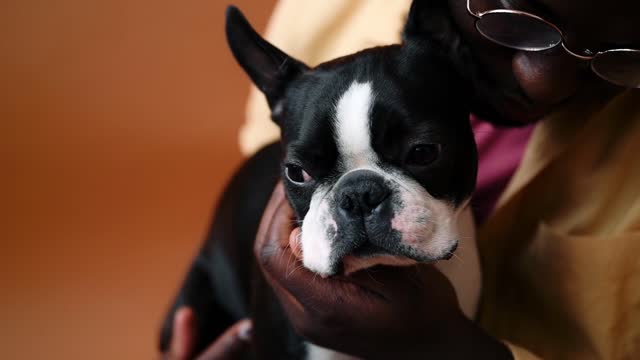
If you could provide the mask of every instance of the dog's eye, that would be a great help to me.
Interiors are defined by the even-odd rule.
[[[424,166],[428,165],[432,163],[437,159],[440,154],[441,150],[441,144],[421,144],[413,147],[408,153],[405,161],[408,165],[419,166]]]
[[[311,176],[301,167],[297,165],[291,164],[287,164],[285,170],[286,176],[291,182],[300,184],[305,183],[311,180]]]

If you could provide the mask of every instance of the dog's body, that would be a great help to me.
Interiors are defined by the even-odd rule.
[[[459,101],[470,97],[469,85],[447,58],[448,50],[423,34],[426,2],[416,0],[412,6],[402,44],[370,49],[326,63],[312,69],[286,55],[257,35],[238,11],[232,8],[227,13],[227,36],[236,59],[266,96],[272,111],[272,117],[282,130],[282,142],[268,146],[249,159],[232,180],[219,205],[209,236],[191,268],[175,303],[168,315],[162,333],[161,348],[166,349],[171,337],[172,315],[179,306],[188,305],[195,310],[199,335],[197,349],[202,349],[234,322],[245,317],[253,318],[255,354],[268,359],[335,358],[340,355],[305,343],[293,331],[273,294],[255,265],[252,248],[261,214],[277,181],[283,179],[288,199],[302,225],[300,241],[303,266],[321,276],[353,272],[379,264],[398,265],[432,262],[452,257],[454,250],[463,261],[443,261],[435,264],[448,276],[457,292],[461,307],[469,317],[474,314],[480,288],[480,274],[469,209],[466,205],[475,185],[477,158],[474,140],[468,118],[470,104]]]

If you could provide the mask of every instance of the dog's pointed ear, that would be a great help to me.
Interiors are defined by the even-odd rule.
[[[460,50],[461,44],[461,37],[454,23],[449,9],[448,0],[413,0],[403,31],[402,36],[405,43],[417,42],[429,46],[436,46],[448,53]]]
[[[236,60],[245,71],[259,90],[264,93],[272,111],[277,108],[287,86],[293,79],[309,68],[306,65],[283,52],[260,36],[251,26],[240,10],[233,6],[228,6],[226,13],[226,24],[225,29],[228,44]]]

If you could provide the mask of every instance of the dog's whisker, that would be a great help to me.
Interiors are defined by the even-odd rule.
[[[464,260],[462,259],[463,258],[454,253],[451,253],[453,259],[458,261],[460,264],[464,264]]]
[[[290,277],[292,275],[298,270],[299,270],[305,266],[301,265],[296,265],[298,266],[294,266],[292,270],[286,275],[286,278]]]
[[[294,255],[292,251],[291,253],[290,251],[289,256],[287,267],[292,263],[294,263],[294,265],[296,260],[297,260]]]

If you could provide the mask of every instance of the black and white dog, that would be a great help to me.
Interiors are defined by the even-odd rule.
[[[226,19],[226,33],[233,55],[255,84],[266,96],[275,121],[281,129],[281,141],[265,148],[247,161],[229,184],[218,208],[208,237],[190,270],[175,303],[166,318],[161,337],[161,349],[167,349],[172,333],[172,317],[178,306],[187,305],[194,309],[198,325],[198,350],[202,349],[239,318],[250,317],[254,320],[254,338],[259,356],[269,359],[311,358],[328,353],[303,342],[292,330],[255,264],[252,247],[262,212],[277,181],[282,178],[288,198],[301,224],[302,263],[306,268],[322,276],[355,271],[378,264],[403,265],[434,262],[451,257],[454,251],[463,261],[438,262],[437,266],[452,280],[464,312],[473,316],[480,288],[480,274],[476,248],[473,237],[468,201],[475,185],[478,155],[468,117],[474,102],[473,80],[465,60],[468,56],[449,19],[446,0],[414,0],[404,29],[403,44],[372,48],[310,68],[281,51],[258,35],[236,8],[229,7]]]

